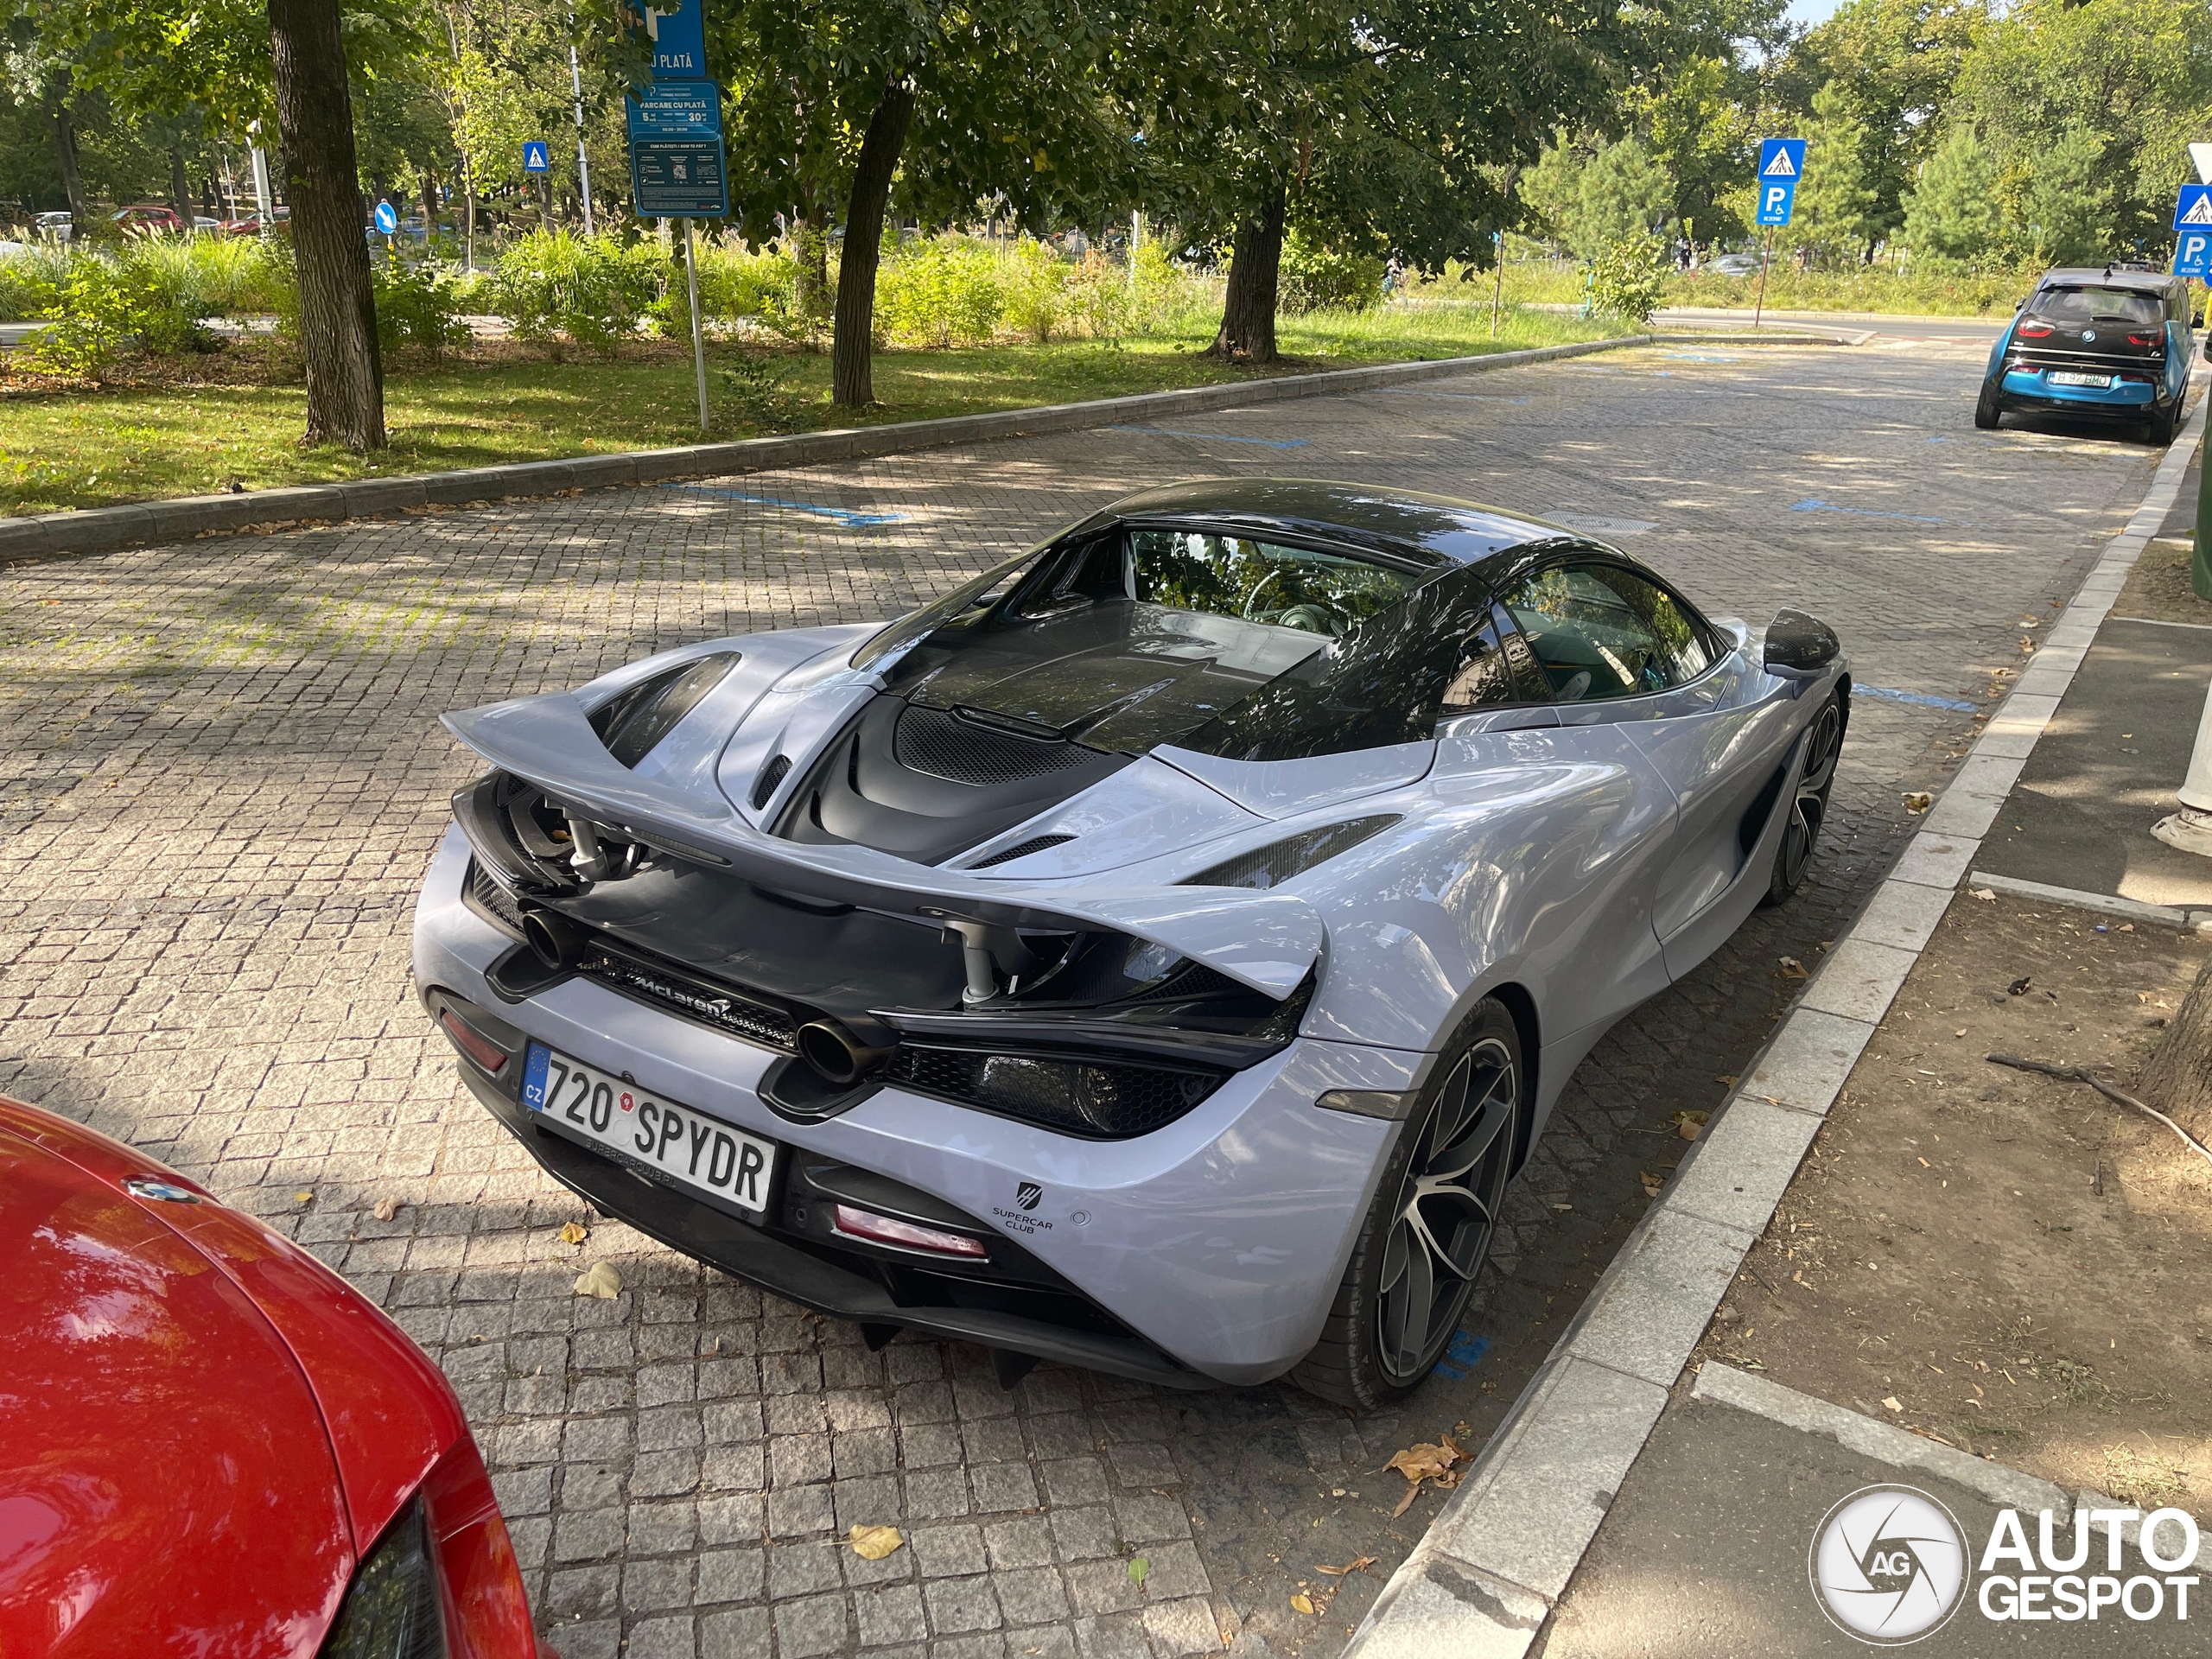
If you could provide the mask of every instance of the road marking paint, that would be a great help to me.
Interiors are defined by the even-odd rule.
[[[1816,498],[1808,498],[1790,505],[1791,512],[1822,512],[1940,525],[1947,524],[1948,521],[1933,517],[1838,505]]]
[[[852,527],[873,527],[907,522],[908,515],[901,513],[871,513],[796,500],[692,485],[671,484],[663,487],[679,493],[714,497],[739,502],[779,507],[829,519]]]
[[[1169,435],[1205,441],[1221,442],[1281,449],[1308,447],[1309,440],[1272,440],[1262,438],[1127,424],[1109,425],[1103,429],[1155,435]]]
[[[1931,695],[1854,683],[1853,688],[1853,696],[1863,696],[1915,705],[1961,712],[1975,712],[1979,706],[1975,703]]]

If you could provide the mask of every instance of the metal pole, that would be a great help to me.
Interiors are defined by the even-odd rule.
[[[1499,330],[1502,296],[1503,252],[1503,239],[1502,231],[1493,231],[1495,279],[1491,332],[1491,338],[1497,339]]]
[[[575,16],[572,8],[568,15],[570,36],[569,48],[572,80],[573,111],[576,130],[580,191],[582,196],[585,231],[588,236],[595,233],[585,140],[585,127],[578,58],[574,41]]]
[[[1763,315],[1764,294],[1766,284],[1768,267],[1770,264],[1773,238],[1773,230],[1770,226],[1767,234],[1764,256],[1762,261],[1754,322],[1755,327],[1758,327]]]
[[[264,240],[272,234],[272,214],[271,189],[266,154],[256,142],[250,142],[250,156],[253,184],[256,195],[259,237]]]
[[[696,254],[692,220],[687,217],[684,220],[684,247],[691,334],[694,350],[700,426],[702,435],[708,431],[709,418],[708,391],[696,264]]]

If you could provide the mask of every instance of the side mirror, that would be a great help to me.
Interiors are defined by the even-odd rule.
[[[2193,329],[2199,329],[2204,327],[2205,318],[2205,311],[2200,308],[2192,314],[2189,326]]]
[[[2016,314],[2023,309],[2026,302],[2024,297],[2016,302],[2014,308]]]
[[[1796,609],[1785,608],[1777,612],[1765,632],[1763,664],[1768,672],[1783,677],[1814,677],[1821,674],[1841,654],[1840,642],[1832,627],[1815,618]]]

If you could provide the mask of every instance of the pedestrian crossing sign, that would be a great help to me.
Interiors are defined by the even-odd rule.
[[[1794,193],[1802,176],[1807,141],[1801,138],[1771,138],[1762,141],[1758,166],[1757,222],[1763,226],[1782,226],[1789,224],[1794,204]]]
[[[526,174],[544,174],[550,172],[550,155],[548,144],[543,141],[527,141],[523,147],[523,166]]]
[[[2178,193],[2172,228],[2177,231],[2212,229],[2212,184],[2183,184]]]

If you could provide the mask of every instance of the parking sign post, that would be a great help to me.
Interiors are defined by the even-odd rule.
[[[1789,225],[1793,212],[1795,190],[1802,178],[1807,143],[1802,138],[1769,138],[1762,141],[1757,183],[1758,193],[1757,222],[1768,230],[1755,309],[1754,327],[1759,327],[1763,317],[1764,295],[1772,254],[1774,228]]]
[[[704,62],[703,0],[623,0],[631,27],[646,37],[652,54],[652,84],[626,99],[633,200],[639,218],[682,219],[701,431],[709,429],[709,412],[696,267],[695,220],[702,216],[728,217],[728,207],[719,86],[708,78]]]

